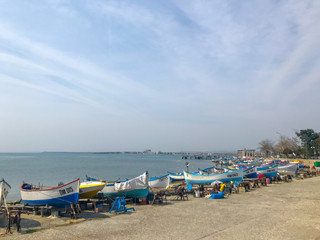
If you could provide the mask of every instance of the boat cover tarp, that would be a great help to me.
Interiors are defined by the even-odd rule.
[[[123,182],[115,183],[115,190],[117,191],[121,191],[137,189],[143,189],[148,187],[148,175],[146,171],[145,173],[137,177],[127,181]]]
[[[224,194],[221,190],[219,193],[214,193],[209,197],[206,198],[208,199],[220,199],[224,198]]]

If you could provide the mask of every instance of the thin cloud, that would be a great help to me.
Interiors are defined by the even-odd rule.
[[[317,120],[319,116],[312,105],[320,99],[314,93],[319,87],[319,55],[317,51],[320,37],[317,23],[320,16],[320,1],[303,2],[273,1],[248,2],[230,1],[226,2],[194,1],[187,4],[183,1],[163,2],[142,1],[136,2],[120,1],[47,1],[36,6],[46,8],[46,15],[38,14],[35,5],[24,3],[25,11],[20,11],[14,3],[6,2],[6,12],[0,7],[0,81],[8,92],[2,96],[3,104],[22,100],[12,98],[10,93],[18,93],[25,89],[30,90],[29,98],[36,91],[43,94],[35,94],[34,98],[45,103],[52,95],[63,100],[49,103],[56,114],[67,100],[73,103],[81,120],[85,115],[100,116],[96,122],[88,118],[88,124],[95,127],[97,132],[105,127],[103,123],[108,119],[108,127],[112,128],[112,141],[106,136],[101,138],[104,142],[115,147],[127,134],[132,139],[139,139],[139,146],[148,144],[170,149],[194,146],[199,149],[226,149],[230,139],[234,139],[232,147],[255,144],[275,129],[283,132],[307,121],[299,116],[298,106],[305,106],[302,112]],[[281,116],[281,120],[271,123],[270,116]],[[167,143],[163,136],[177,140]],[[205,134],[209,134],[202,143],[199,139]],[[308,102],[298,97],[302,95],[307,96]],[[242,137],[252,130],[251,137]],[[27,18],[30,11],[34,14],[31,18]],[[67,135],[74,136],[70,128]],[[64,117],[60,117],[62,127]],[[148,133],[139,136],[143,131]]]

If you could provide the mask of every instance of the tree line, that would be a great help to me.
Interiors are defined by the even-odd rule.
[[[320,133],[316,132],[312,129],[304,129],[296,132],[295,131],[296,137],[288,137],[281,134],[279,140],[275,142],[269,139],[265,139],[259,142],[259,149],[262,154],[266,157],[270,157],[279,155],[282,157],[291,157],[296,158],[294,157],[307,158],[318,158],[320,151]]]

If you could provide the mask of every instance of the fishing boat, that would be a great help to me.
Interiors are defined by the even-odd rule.
[[[79,188],[79,198],[82,199],[88,199],[92,198],[100,191],[104,188],[106,184],[105,182],[95,181],[88,181],[84,182],[81,182]]]
[[[296,173],[299,167],[299,164],[297,163],[291,163],[293,164],[282,165],[278,165],[278,173],[282,175],[293,175],[293,177]]]
[[[258,174],[257,173],[257,167],[255,166],[251,167],[249,167],[243,168],[243,173],[245,178],[257,178]]]
[[[30,184],[23,182],[20,188],[21,196],[21,202],[26,205],[33,206],[41,206],[48,205],[58,207],[68,207],[72,204],[78,202],[79,194],[79,190],[80,180],[78,179],[68,183],[60,185],[56,187],[51,187],[39,186]]]
[[[258,167],[257,170],[257,174],[259,175],[264,174],[264,176],[271,178],[276,176],[277,174],[277,168],[279,167],[275,166],[261,166],[263,167]]]
[[[184,174],[182,173],[173,173],[168,171],[168,176],[169,174],[170,180],[171,182],[180,181],[184,181],[185,179]]]
[[[150,178],[148,183],[150,188],[168,188],[170,181],[170,179],[169,174],[159,177],[156,177]]]
[[[7,195],[11,188],[11,186],[3,179],[1,180],[0,181],[0,207],[5,203]]]
[[[238,170],[224,173],[210,174],[193,173],[189,173],[185,171],[183,172],[187,184],[210,184],[215,181],[227,182],[232,181],[242,181],[243,179],[243,173],[242,168]]]
[[[102,192],[104,196],[111,197],[124,196],[130,198],[136,198],[145,197],[147,196],[149,192],[148,177],[148,172],[146,172],[141,175],[135,178],[126,181],[111,183],[107,183],[101,192]]]

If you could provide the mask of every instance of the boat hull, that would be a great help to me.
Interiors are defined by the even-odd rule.
[[[31,206],[43,206],[48,205],[56,207],[61,207],[70,206],[71,203],[77,203],[78,201],[79,195],[78,193],[74,193],[69,195],[57,198],[44,199],[40,200],[26,200],[26,199],[21,201],[23,204]]]
[[[296,171],[297,171],[299,167],[298,164],[287,164],[289,165],[280,166],[279,164],[278,169],[278,173],[282,175],[294,175],[292,176],[296,175]]]
[[[243,171],[241,170],[236,170],[238,171],[226,172],[227,173],[214,174],[202,175],[198,173],[188,173],[184,171],[184,173],[185,179],[187,184],[210,184],[215,181],[227,182],[234,181],[242,181],[243,179]]]
[[[182,174],[176,174],[169,172],[168,173],[169,177],[171,182],[182,181],[186,180],[185,179],[184,175]]]
[[[257,172],[257,168],[255,167],[249,167],[251,168],[247,168],[243,169],[243,174],[245,178],[257,178],[258,176]]]
[[[23,187],[25,183],[24,182],[20,188],[21,196],[22,203],[26,205],[35,206],[41,206],[48,205],[56,207],[67,207],[74,203],[78,203],[79,194],[79,190],[80,180],[78,179],[74,181],[57,187],[44,189],[24,189]]]
[[[116,197],[123,196],[127,198],[138,198],[147,197],[147,196],[149,192],[149,187],[148,187],[144,189],[124,190],[126,191],[104,191],[102,190],[103,195],[109,197]]]
[[[263,167],[257,168],[257,173],[258,175],[263,174],[264,174],[264,176],[271,178],[276,176],[277,174],[277,167],[270,167],[266,166],[268,167]]]
[[[82,182],[80,185],[79,190],[79,198],[82,199],[88,199],[92,198],[100,191],[105,187],[106,183],[94,181],[90,181],[86,182]]]
[[[138,198],[145,197],[148,195],[149,191],[148,180],[149,182],[148,174],[146,171],[145,173],[135,178],[125,181],[116,183],[108,184],[102,189],[102,192],[104,196],[111,197],[124,196],[128,198]]]

